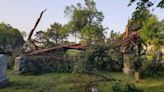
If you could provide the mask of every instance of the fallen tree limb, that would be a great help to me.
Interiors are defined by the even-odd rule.
[[[94,75],[98,77],[102,77],[102,78],[107,80],[108,81],[119,81],[117,80],[111,76],[107,76],[99,73],[91,72],[83,72],[90,75]]]
[[[43,10],[45,11],[42,11],[40,15],[35,24],[33,28],[30,32],[29,37],[28,35],[28,40],[31,40],[31,38],[33,34],[34,31],[39,23],[41,19],[43,14],[47,9]]]

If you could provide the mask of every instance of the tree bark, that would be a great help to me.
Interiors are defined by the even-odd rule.
[[[28,35],[28,40],[31,40],[31,38],[33,34],[34,31],[39,23],[41,19],[43,14],[47,9],[43,10],[45,11],[42,11],[40,15],[35,24],[33,28],[30,32],[29,37]]]

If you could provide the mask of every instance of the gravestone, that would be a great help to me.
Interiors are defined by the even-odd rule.
[[[96,87],[92,87],[91,90],[91,92],[98,92],[98,89]]]
[[[23,54],[22,56],[16,57],[15,60],[14,68],[14,72],[20,74],[26,72],[27,60],[27,59]]]
[[[0,54],[0,87],[5,87],[8,83],[8,79],[6,75],[7,71],[7,67],[8,57],[6,55],[2,54]]]

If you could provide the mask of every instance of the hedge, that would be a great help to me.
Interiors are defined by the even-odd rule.
[[[49,72],[72,72],[72,70],[73,72],[74,62],[69,59],[71,58],[64,56],[60,57],[50,56],[30,56],[32,57],[28,57],[27,70],[27,72],[32,72],[30,73],[38,74],[46,72],[46,73]]]

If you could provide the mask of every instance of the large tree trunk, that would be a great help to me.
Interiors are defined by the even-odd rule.
[[[133,54],[126,54],[123,56],[124,62],[123,72],[126,74],[132,74],[133,72],[132,66],[134,59],[135,55]]]
[[[140,71],[135,71],[135,75],[134,73],[135,77],[135,81],[138,82],[140,81]]]
[[[47,9],[43,10],[45,11],[42,11],[40,15],[35,24],[33,28],[30,32],[29,37],[28,35],[28,40],[31,40],[31,38],[33,34],[34,31],[39,23],[41,19],[43,14]]]

